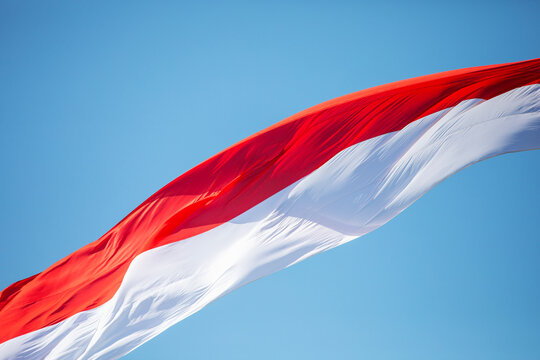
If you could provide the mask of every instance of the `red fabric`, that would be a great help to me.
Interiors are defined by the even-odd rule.
[[[144,251],[202,233],[232,219],[315,170],[343,149],[360,142],[389,132],[398,131],[414,120],[455,105],[464,100],[475,98],[488,99],[517,87],[540,82],[540,59],[516,63],[459,70],[398,82],[350,94],[313,107],[284,120],[230,147],[182,175],[158,191],[98,240],[82,248],[56,263],[41,273],[12,285],[0,293],[0,343],[23,334],[57,323],[77,313],[94,308],[108,301],[117,291],[131,261]]]

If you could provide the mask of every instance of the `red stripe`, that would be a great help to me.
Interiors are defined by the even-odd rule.
[[[389,132],[398,131],[414,120],[455,105],[464,100],[474,98],[488,99],[520,86],[540,82],[540,59],[516,63],[459,70],[408,80],[366,90],[335,99],[299,113],[234,145],[180,176],[153,195],[102,237],[56,263],[41,273],[11,285],[0,294],[0,343],[15,337],[59,322],[79,312],[97,307],[111,298],[117,290],[133,258],[147,250],[199,234],[230,220],[315,170],[343,149],[360,142]]]

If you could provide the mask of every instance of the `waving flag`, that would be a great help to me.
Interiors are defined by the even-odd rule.
[[[298,113],[228,148],[177,178],[149,198],[98,240],[80,249],[38,274],[9,286],[0,295],[0,358],[92,359],[120,357],[218,298],[243,285],[370,232],[393,218],[439,182],[468,165],[504,153],[540,148],[540,59],[521,62],[452,71],[389,84],[343,96]]]

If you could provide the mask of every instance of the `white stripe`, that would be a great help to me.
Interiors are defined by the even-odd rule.
[[[468,100],[453,108],[420,119],[398,132],[386,134],[347,148],[314,172],[229,222],[195,237],[150,250],[140,255],[132,262],[119,290],[110,301],[92,310],[77,314],[62,322],[10,340],[0,345],[1,358],[56,359],[75,359],[118,358],[225,294],[247,283],[291,265],[313,255],[344,243],[373,230],[391,219],[439,182],[468,165],[502,153],[540,148],[540,84],[516,89],[488,101]]]

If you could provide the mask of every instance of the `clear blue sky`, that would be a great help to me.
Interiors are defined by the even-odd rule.
[[[0,1],[0,228],[0,288],[38,272],[104,233],[158,188],[223,148],[298,111],[334,97],[387,82],[457,68],[523,60],[540,56],[540,1],[386,2],[369,3],[338,1],[198,2],[130,1]],[[180,323],[127,356],[130,360],[155,358],[216,359],[482,359],[540,359],[540,238],[538,229],[540,196],[540,150],[503,156],[472,166],[442,183],[391,222],[371,234],[240,289]]]

